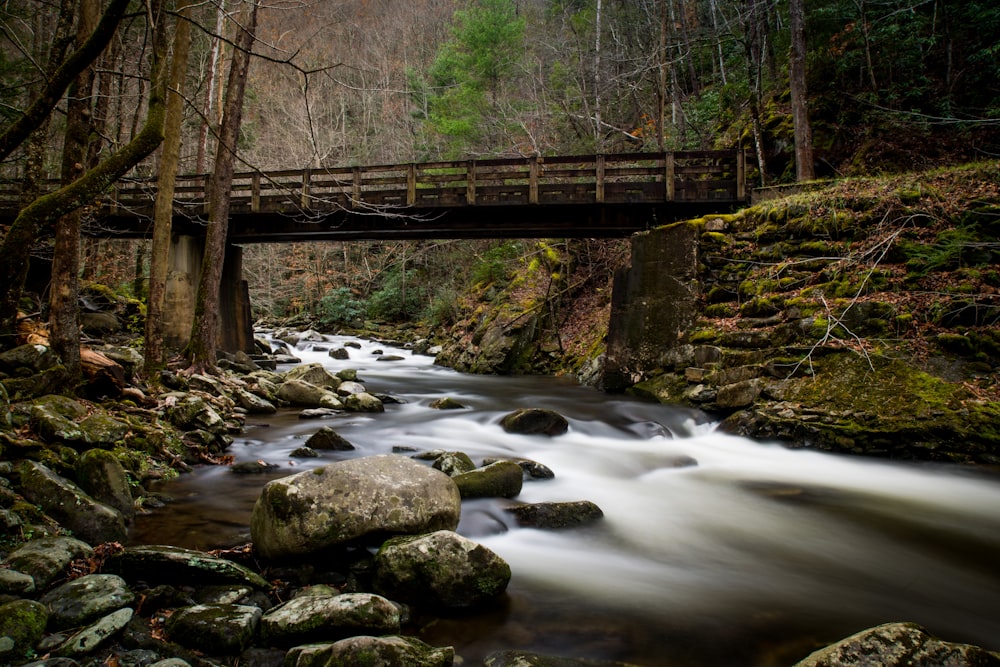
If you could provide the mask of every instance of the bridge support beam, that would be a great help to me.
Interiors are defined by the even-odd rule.
[[[172,239],[165,296],[163,329],[164,345],[172,349],[182,349],[189,341],[194,320],[198,285],[204,251],[204,238],[179,235]],[[249,353],[254,352],[250,305],[247,282],[242,279],[242,249],[231,245],[227,247],[220,291],[220,320],[219,349],[229,352],[243,351]]]

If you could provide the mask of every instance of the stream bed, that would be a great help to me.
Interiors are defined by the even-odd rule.
[[[462,450],[476,461],[493,456],[526,457],[553,469],[555,479],[527,481],[518,499],[464,501],[459,532],[488,546],[509,562],[513,575],[505,598],[493,610],[417,620],[417,635],[432,645],[453,645],[467,665],[476,665],[491,651],[514,648],[573,657],[611,659],[658,667],[789,666],[818,646],[886,621],[915,621],[940,638],[1000,649],[1000,475],[981,469],[845,457],[757,442],[721,434],[698,412],[604,394],[564,378],[471,376],[433,365],[433,359],[364,340],[343,362],[325,352],[353,339],[332,336],[295,353],[305,362],[320,361],[332,371],[353,367],[370,392],[388,394],[402,401],[377,414],[344,413],[324,420],[302,420],[294,409],[263,418],[254,415],[228,452],[238,460],[263,460],[281,467],[266,475],[235,475],[223,467],[203,467],[155,489],[174,498],[167,506],[139,517],[129,539],[135,544],[168,544],[199,549],[227,548],[248,542],[251,509],[263,485],[271,479],[347,458],[390,453],[396,448]],[[583,528],[551,532],[517,527],[503,508],[515,502],[592,500],[604,510],[604,520]],[[554,438],[506,434],[497,423],[503,415],[519,407],[552,408],[569,419],[570,432]],[[288,456],[324,424],[333,427],[357,448],[347,452],[324,452],[314,460]],[[459,400],[466,410],[434,410],[428,405],[442,396]]]

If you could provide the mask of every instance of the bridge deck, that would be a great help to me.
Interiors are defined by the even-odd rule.
[[[687,216],[730,209],[746,202],[744,158],[739,151],[695,151],[670,153],[646,153],[458,161],[235,174],[231,187],[230,238],[234,243],[320,239],[377,238],[452,238],[542,236],[618,236]],[[156,179],[127,179],[93,208],[91,233],[102,235],[145,236],[150,234]],[[199,233],[205,224],[207,175],[178,177],[175,194],[175,223],[177,233]],[[17,198],[14,190],[0,190],[0,211],[9,213]]]

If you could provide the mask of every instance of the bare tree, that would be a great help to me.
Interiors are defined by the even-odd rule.
[[[789,60],[791,101],[794,129],[796,180],[800,182],[815,179],[811,125],[809,121],[806,76],[806,51],[804,6],[804,0],[790,0],[791,51]]]

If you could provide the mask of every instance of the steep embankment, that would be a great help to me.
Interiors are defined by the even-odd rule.
[[[644,292],[652,264],[631,268],[629,284],[613,310],[609,383],[634,384],[630,391],[663,401],[696,405],[726,418],[725,426],[737,433],[839,451],[899,457],[1000,463],[1000,390],[997,373],[1000,358],[1000,164],[992,162],[919,174],[846,181],[758,205],[731,216],[713,216],[654,231],[633,241],[633,250],[646,244],[690,247],[691,267],[660,267],[674,273],[681,288],[665,337],[646,313],[638,323],[635,306],[656,297]],[[660,337],[656,349],[648,349],[648,339]]]

